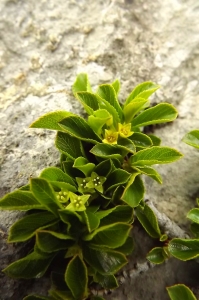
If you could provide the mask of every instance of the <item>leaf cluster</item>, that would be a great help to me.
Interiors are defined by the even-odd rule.
[[[4,271],[8,275],[15,278],[37,278],[43,276],[48,268],[51,272],[52,287],[48,297],[33,295],[25,297],[26,300],[47,299],[59,300],[64,299],[80,300],[87,299],[103,299],[91,295],[90,286],[96,283],[101,285],[105,289],[115,289],[118,285],[115,275],[128,261],[126,256],[133,251],[133,241],[130,235],[135,212],[137,218],[150,236],[164,242],[168,237],[161,233],[156,216],[144,200],[144,194],[145,190],[142,175],[147,175],[159,183],[163,182],[161,176],[152,166],[156,164],[170,163],[179,159],[182,155],[175,149],[160,146],[160,139],[153,135],[147,135],[142,132],[143,126],[174,121],[177,115],[176,109],[170,104],[162,103],[150,108],[149,97],[160,87],[152,82],[145,82],[135,87],[122,105],[118,99],[120,84],[118,80],[110,84],[104,84],[99,86],[96,92],[92,90],[86,74],[79,74],[73,86],[73,92],[75,97],[83,106],[88,115],[86,119],[67,111],[58,111],[46,114],[32,124],[31,128],[44,128],[57,131],[55,144],[61,154],[60,159],[60,168],[54,167],[49,167],[43,170],[38,178],[32,178],[29,184],[7,195],[0,200],[0,209],[28,211],[26,215],[11,226],[7,242],[23,242],[31,239],[35,242],[32,251],[25,257],[9,265]]]

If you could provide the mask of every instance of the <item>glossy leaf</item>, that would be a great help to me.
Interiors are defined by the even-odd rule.
[[[94,277],[94,281],[98,283],[105,289],[114,289],[118,287],[118,283],[117,280],[114,275],[103,275],[99,273],[96,273]]]
[[[100,141],[99,137],[97,136],[88,124],[84,119],[78,116],[72,116],[62,120],[59,124],[61,128],[69,134],[78,139],[96,144],[97,143]]]
[[[132,140],[136,147],[142,148],[149,147],[153,145],[152,141],[149,136],[148,136],[145,134],[138,132],[136,132],[128,139]]]
[[[155,264],[160,264],[164,262],[165,260],[165,255],[162,247],[155,247],[157,248],[153,248],[147,255],[147,259],[151,262]]]
[[[158,137],[152,134],[147,134],[147,136],[151,139],[153,146],[160,146],[161,142],[161,139]]]
[[[54,232],[52,231],[42,230],[38,230],[36,233],[36,241],[37,245],[41,251],[49,253],[64,249],[66,249],[70,247],[74,244],[74,240],[71,236],[61,233]]]
[[[89,232],[91,232],[97,228],[98,228],[98,227],[100,223],[100,219],[96,216],[97,215],[87,209],[86,211],[82,212],[82,216],[87,226]]]
[[[89,92],[85,92],[86,91],[82,92],[78,92],[77,95],[77,99],[80,101],[84,108],[86,112],[90,115],[92,115],[99,107],[97,99],[95,94]]]
[[[132,126],[137,126],[139,127],[148,125],[152,124],[156,124],[161,123],[170,122],[176,119],[177,115],[177,111],[176,111],[175,107],[170,104],[166,103],[161,103],[151,108],[147,109],[143,112],[138,115],[138,116],[134,118],[132,122]]]
[[[36,199],[31,192],[23,190],[17,190],[4,196],[0,201],[0,209],[3,210],[19,210],[24,211],[34,209],[40,209],[44,208],[42,206]]]
[[[199,208],[194,208],[190,210],[187,215],[187,218],[193,222],[197,223],[198,225],[199,223]]]
[[[109,209],[103,210],[96,212],[96,216],[100,219],[100,224],[104,226],[104,225],[113,224],[119,222],[131,223],[133,219],[133,208],[127,205],[119,205]]]
[[[98,272],[101,274],[106,275],[112,275],[119,271],[127,262],[127,260],[125,256],[121,253],[113,250],[100,248],[102,249],[93,249],[84,245],[83,250],[83,254],[84,258],[88,264]]]
[[[137,98],[137,99],[128,104],[129,105],[124,106],[123,112],[124,114],[125,122],[127,123],[131,122],[135,115],[140,111],[147,105],[145,104],[149,104],[149,101],[147,99],[141,98]]]
[[[147,149],[142,150],[138,152],[130,158],[130,162],[132,166],[149,166],[155,164],[162,164],[174,162],[182,157],[182,154],[176,150],[168,147],[167,147],[154,146]]]
[[[75,161],[73,167],[78,169],[83,172],[86,177],[90,176],[90,175],[93,170],[95,166],[95,164],[91,163],[89,163],[89,162],[86,158],[82,157],[78,157]]]
[[[58,123],[65,118],[66,118],[69,116],[75,115],[71,113],[66,111],[54,111],[56,112],[51,112],[44,115],[37,120],[33,122],[30,126],[30,128],[42,128],[46,129],[63,131],[63,130],[59,125]]]
[[[134,143],[131,139],[127,138],[119,138],[117,142],[116,148],[117,146],[117,148],[122,150],[124,154],[125,153],[127,154],[130,153],[134,154],[136,152],[136,148]]]
[[[197,300],[196,298],[190,289],[186,286],[182,284],[178,284],[167,288],[168,293],[171,300]]]
[[[96,144],[90,151],[91,153],[99,157],[106,158],[104,159],[111,158],[111,159],[115,158],[121,161],[122,159],[122,150],[117,148],[116,146],[105,144]]]
[[[137,207],[142,199],[143,199],[145,190],[144,187],[144,185],[140,177],[136,175],[140,174],[139,173],[136,173],[132,174],[126,187],[125,188],[123,193],[121,199],[125,202],[131,207]]]
[[[52,188],[48,182],[44,179],[38,178],[32,178],[30,183],[31,189],[32,192],[36,199],[49,211],[58,216],[58,214],[57,210],[62,208],[62,206],[60,202],[58,201],[56,196]]]
[[[93,171],[99,175],[99,176],[108,177],[108,176],[110,173],[112,169],[112,160],[110,159],[106,160],[105,160],[98,164]]]
[[[56,223],[59,220],[53,214],[47,211],[36,213],[29,215],[28,215],[22,218],[13,224],[10,229],[8,238],[8,242],[20,242],[25,241],[29,239],[34,235],[36,230],[38,229],[42,229],[50,226]]]
[[[139,167],[139,172],[152,178],[156,181],[161,184],[162,183],[162,179],[160,174],[154,169],[152,167],[146,166],[142,166],[144,167]]]
[[[76,97],[76,93],[84,91],[87,92],[91,92],[91,87],[89,82],[88,75],[85,73],[79,73],[81,74],[77,74],[79,75],[77,76],[72,88],[73,93]]]
[[[124,244],[121,246],[115,249],[117,251],[122,253],[126,255],[130,255],[133,251],[134,249],[134,245],[133,238],[129,236],[126,240]]]
[[[127,182],[131,174],[126,171],[122,169],[116,169],[110,174],[106,181],[104,185],[105,186],[105,190],[108,191],[114,188]]]
[[[146,204],[145,204],[144,208],[141,208],[140,206],[136,208],[136,215],[139,221],[149,235],[153,238],[157,238],[161,236],[161,232],[159,227],[157,218],[152,209]]]
[[[121,121],[123,121],[123,112],[121,107],[117,99],[116,93],[113,87],[109,84],[104,84],[100,85],[97,91],[97,94],[103,99],[104,99],[114,107],[118,114]]]
[[[78,256],[73,257],[69,263],[68,263],[65,275],[65,280],[67,284],[75,299],[85,299],[83,298],[87,296],[87,289],[88,279],[87,268],[85,264],[81,258],[77,255]]]
[[[56,134],[55,144],[59,151],[65,154],[65,155],[73,160],[79,157],[80,156],[82,156],[81,145],[81,141],[78,139],[72,136],[67,133],[62,132],[58,131],[57,136]]]
[[[32,252],[32,253],[28,255],[24,258],[20,259],[15,262],[11,264],[3,270],[4,273],[9,276],[15,278],[23,278],[27,279],[34,278],[39,278],[43,276],[51,262],[54,257],[54,255],[42,255],[36,252]]]
[[[70,176],[65,173],[60,169],[55,167],[50,167],[45,169],[41,172],[40,177],[41,178],[45,179],[49,181],[56,181],[60,182],[69,183],[71,185],[75,186],[75,182],[74,181]]]
[[[129,103],[135,99],[139,97],[140,98],[148,99],[150,95],[152,95],[160,86],[154,83],[149,81],[150,82],[144,82],[136,86],[132,92],[131,92],[126,101],[124,105],[126,106]]]
[[[114,224],[103,226],[98,228],[93,232],[85,236],[84,237],[83,239],[87,241],[91,241],[93,245],[94,244],[100,246],[98,247],[103,247],[116,248],[122,246],[125,242],[128,236],[131,229],[131,226],[128,224],[119,222]]]
[[[184,136],[183,141],[184,142],[187,144],[196,148],[199,148],[199,130],[193,130],[189,132]]]
[[[175,238],[171,240],[168,245],[168,249],[171,255],[181,260],[186,261],[192,259],[193,259],[199,256],[199,240],[197,239],[183,239]]]

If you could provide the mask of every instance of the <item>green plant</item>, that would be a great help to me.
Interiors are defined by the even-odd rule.
[[[8,275],[15,278],[37,278],[43,276],[48,268],[51,272],[52,287],[48,297],[33,295],[25,297],[26,300],[41,299],[103,299],[92,295],[90,288],[94,283],[99,283],[104,289],[115,289],[118,285],[115,275],[128,261],[126,256],[133,251],[133,241],[130,235],[135,211],[136,216],[149,235],[162,241],[167,240],[167,236],[160,231],[156,216],[144,200],[144,186],[141,176],[146,174],[161,184],[162,180],[160,175],[151,165],[170,163],[179,159],[182,155],[174,149],[160,146],[160,139],[153,135],[143,134],[142,128],[148,125],[173,121],[177,115],[176,109],[170,104],[162,103],[150,108],[149,96],[160,87],[152,82],[146,82],[139,85],[131,92],[123,105],[118,100],[118,95],[120,84],[118,80],[110,84],[100,85],[96,93],[92,91],[86,74],[79,74],[73,86],[73,94],[83,106],[88,115],[87,120],[70,112],[59,111],[46,114],[33,123],[30,127],[35,128],[44,128],[58,131],[56,137],[55,144],[61,154],[60,161],[60,168],[50,167],[43,170],[38,178],[31,178],[29,184],[3,197],[0,202],[0,209],[28,211],[28,214],[11,226],[7,242],[24,242],[32,239],[34,243],[32,250],[27,256],[9,265],[4,271]]]

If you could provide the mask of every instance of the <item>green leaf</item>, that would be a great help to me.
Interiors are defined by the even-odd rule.
[[[54,111],[56,112],[51,112],[44,115],[37,120],[33,122],[30,126],[30,128],[42,128],[46,129],[63,131],[63,130],[59,125],[58,123],[62,120],[70,116],[75,115],[71,113],[66,111]]]
[[[126,101],[124,105],[126,106],[129,103],[135,99],[140,98],[148,99],[150,95],[152,95],[160,86],[154,83],[149,81],[150,82],[144,82],[136,86],[132,92],[131,92]]]
[[[168,249],[171,255],[181,260],[186,261],[192,259],[193,259],[199,256],[199,240],[197,239],[183,239],[175,238],[171,240],[168,245]]]
[[[177,115],[177,111],[176,111],[175,107],[170,104],[166,103],[162,103],[160,104],[159,104],[154,107],[147,109],[143,112],[138,115],[138,116],[134,118],[132,122],[132,126],[134,127],[138,126],[139,127],[148,125],[152,124],[156,124],[161,123],[170,122],[176,119]]]
[[[123,121],[123,112],[121,107],[117,99],[116,93],[112,85],[108,84],[104,84],[100,85],[97,91],[97,94],[103,99],[104,99],[114,107],[118,114],[121,121]]]
[[[117,111],[109,102],[102,98],[98,95],[96,93],[96,96],[98,100],[99,107],[100,109],[104,109],[108,111],[113,118],[113,122],[115,127],[117,128],[117,124],[120,122],[121,122],[119,115]]]
[[[112,169],[112,160],[108,159],[104,161],[103,161],[97,165],[93,171],[99,175],[99,176],[108,177],[108,176],[110,173]]]
[[[134,153],[136,152],[136,148],[134,143],[133,143],[131,139],[127,138],[119,138],[117,142],[117,145],[114,147],[118,147],[117,148],[122,150],[123,152],[123,156],[125,152],[125,155],[129,153],[135,154]]]
[[[190,210],[187,215],[187,218],[193,222],[197,223],[198,225],[199,223],[199,208],[195,208],[191,210]]]
[[[20,259],[6,267],[3,271],[6,275],[15,278],[23,278],[27,279],[34,278],[39,278],[43,276],[51,262],[54,257],[54,255],[42,255],[36,252],[32,252],[32,253],[28,255],[24,258]]]
[[[121,246],[115,249],[115,250],[120,252],[126,255],[130,255],[133,251],[134,249],[134,245],[133,238],[129,236],[126,240],[124,244]]]
[[[46,180],[51,182],[52,181],[56,181],[65,183],[69,183],[71,185],[75,186],[75,184],[74,180],[70,176],[65,173],[60,169],[55,167],[50,167],[43,170],[40,175],[40,178],[46,179]]]
[[[130,160],[131,166],[149,166],[155,164],[162,164],[174,162],[182,157],[182,154],[176,150],[168,147],[167,147],[154,146],[147,149],[142,150],[136,153],[135,155],[131,156]]]
[[[136,132],[128,139],[132,140],[136,147],[142,148],[149,147],[153,145],[152,141],[149,136],[148,136],[145,134],[137,132]]]
[[[58,220],[53,214],[47,211],[36,213],[24,217],[18,221],[16,222],[11,226],[8,238],[8,242],[20,242],[25,241],[29,239],[34,235],[36,230],[38,229],[42,229],[50,226],[56,223]]]
[[[77,188],[75,186],[68,183],[56,181],[50,181],[51,186],[53,187],[55,191],[62,190],[64,191],[62,192],[66,191],[70,191],[74,193],[78,192],[77,191]]]
[[[23,300],[51,300],[51,298],[38,295],[31,295],[24,297]]]
[[[139,173],[135,173],[133,174],[132,174],[126,187],[122,195],[121,199],[129,205],[129,206],[134,207],[138,206],[141,200],[143,199],[145,191],[143,182],[142,181],[140,177],[136,175],[139,175]]]
[[[88,163],[90,162],[85,158],[83,157],[78,157],[75,161],[73,167],[78,169],[82,172],[83,172],[86,177],[90,176],[90,175],[93,170],[95,166],[96,165],[92,163]]]
[[[116,95],[119,93],[120,89],[120,81],[117,79],[111,84],[115,91]]]
[[[147,135],[151,140],[153,144],[153,146],[160,146],[161,142],[161,139],[158,137],[152,134],[147,134]]]
[[[50,300],[76,300],[73,296],[71,292],[69,291],[59,290],[55,289],[57,290],[52,289],[54,290],[50,290],[49,292],[50,296],[54,297],[49,299]]]
[[[156,181],[161,184],[162,183],[162,179],[160,175],[156,170],[151,167],[147,166],[142,166],[144,167],[139,167],[139,172],[152,178]]]
[[[84,258],[88,264],[98,272],[103,275],[109,275],[114,274],[120,270],[127,262],[127,260],[125,256],[121,253],[113,250],[105,249],[93,249],[89,247],[84,244],[83,249],[83,254]]]
[[[85,264],[81,258],[77,255],[68,263],[65,275],[65,280],[75,299],[83,299],[88,296],[87,295],[88,293],[87,289],[88,279],[87,268]]]
[[[182,284],[178,284],[167,288],[168,293],[171,300],[197,300],[196,298],[190,289],[186,286]]]
[[[94,277],[94,281],[98,283],[105,289],[114,289],[118,287],[118,283],[117,280],[114,275],[103,275],[99,273],[96,273]]]
[[[43,208],[39,202],[36,199],[31,192],[23,190],[18,190],[4,196],[0,201],[0,206],[1,210],[19,210],[24,211],[34,209],[41,209]]]
[[[146,204],[145,205],[143,209],[140,205],[136,209],[136,215],[139,221],[148,234],[153,238],[158,238],[161,236],[161,232],[159,227],[157,218],[152,209]]]
[[[115,158],[121,161],[122,161],[122,150],[117,148],[117,146],[115,146],[107,144],[97,144],[89,151],[96,156],[101,157],[107,159],[107,158],[111,158],[111,159]]]
[[[165,255],[162,247],[155,247],[157,248],[153,248],[147,255],[147,259],[151,262],[155,264],[160,264],[164,262],[165,260]]]
[[[65,155],[73,160],[77,158],[82,155],[81,145],[81,141],[78,139],[72,136],[67,133],[64,133],[59,131],[56,136],[55,143],[56,147],[58,148],[60,152],[64,153]]]
[[[72,90],[75,97],[76,95],[76,93],[84,91],[86,92],[90,92],[92,91],[91,88],[88,78],[88,75],[84,73],[79,73],[81,74],[78,74],[76,79],[73,85]]]
[[[130,223],[132,222],[133,218],[133,208],[127,205],[119,205],[109,209],[103,210],[96,212],[95,216],[96,215],[100,220],[100,223],[102,226],[119,222]]]
[[[191,226],[191,228],[190,228],[192,232],[196,238],[199,238],[199,224],[195,223],[192,223]]]
[[[104,185],[105,186],[105,190],[108,191],[114,188],[127,182],[131,174],[126,171],[122,169],[117,169],[110,173],[110,174],[107,179]]]
[[[72,116],[62,120],[59,124],[62,129],[72,136],[84,141],[90,142],[96,144],[100,141],[99,137],[97,136],[88,124],[84,119],[79,117],[80,116]]]
[[[88,122],[89,126],[93,129],[96,134],[100,136],[102,133],[102,129],[104,125],[112,125],[113,121],[113,118],[111,114],[105,109],[100,109],[96,111],[92,115],[88,117]]]
[[[51,231],[43,230],[37,230],[36,235],[36,241],[37,245],[41,251],[49,253],[64,249],[66,249],[74,245],[74,240],[71,236],[64,234]]]
[[[91,232],[97,228],[98,228],[98,227],[100,223],[100,221],[98,217],[92,212],[88,210],[88,207],[87,210],[83,212],[81,213],[83,214],[81,214],[84,220],[84,221],[86,224],[89,232]]]
[[[123,112],[124,114],[125,122],[127,123],[131,122],[135,115],[145,107],[150,102],[146,99],[142,98],[137,98],[137,99],[128,104],[129,105],[124,106]]]
[[[58,200],[52,188],[48,182],[44,179],[38,178],[32,178],[30,182],[31,190],[36,199],[49,211],[56,215],[57,217],[58,215],[58,214],[57,210],[61,208],[62,208],[62,206]]]
[[[99,107],[97,99],[95,95],[95,94],[87,92],[83,91],[85,92],[78,92],[76,96],[77,96],[77,98],[83,106],[86,112],[90,115],[94,113]]]
[[[183,137],[183,142],[185,142],[187,144],[196,148],[199,148],[199,130],[193,130],[189,132]]]
[[[128,236],[131,229],[131,225],[124,223],[119,222],[117,223],[108,225],[100,227],[99,227],[93,232],[83,237],[83,239],[87,241],[91,241],[91,243],[100,247],[116,248],[122,246],[125,242]]]

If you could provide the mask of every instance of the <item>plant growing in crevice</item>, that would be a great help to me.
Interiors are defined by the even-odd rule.
[[[161,183],[161,176],[152,166],[156,164],[170,163],[179,159],[182,155],[175,149],[160,146],[160,138],[142,133],[142,127],[149,125],[173,121],[177,116],[176,109],[170,104],[162,103],[150,108],[149,97],[160,87],[152,82],[145,82],[135,87],[122,106],[118,99],[120,84],[118,80],[110,84],[101,84],[95,93],[92,90],[86,74],[79,74],[73,86],[73,93],[76,98],[83,106],[88,115],[87,120],[70,112],[58,111],[46,114],[33,123],[30,127],[35,128],[43,128],[57,131],[55,144],[61,154],[60,159],[60,168],[54,167],[49,167],[43,170],[38,178],[31,178],[29,184],[3,197],[0,202],[0,209],[30,211],[27,215],[12,225],[9,232],[8,242],[24,242],[30,239],[34,240],[34,246],[31,252],[25,257],[9,265],[4,271],[8,275],[15,278],[37,278],[43,276],[48,268],[51,272],[52,287],[48,296],[31,295],[23,298],[27,300],[42,299],[104,299],[100,297],[92,295],[91,288],[94,283],[100,284],[104,289],[115,289],[118,285],[115,275],[128,261],[127,256],[133,249],[133,241],[130,235],[134,217],[134,212],[142,225],[150,235],[163,241],[167,240],[167,236],[160,231],[156,216],[144,200],[145,190],[141,175],[146,175]]]

